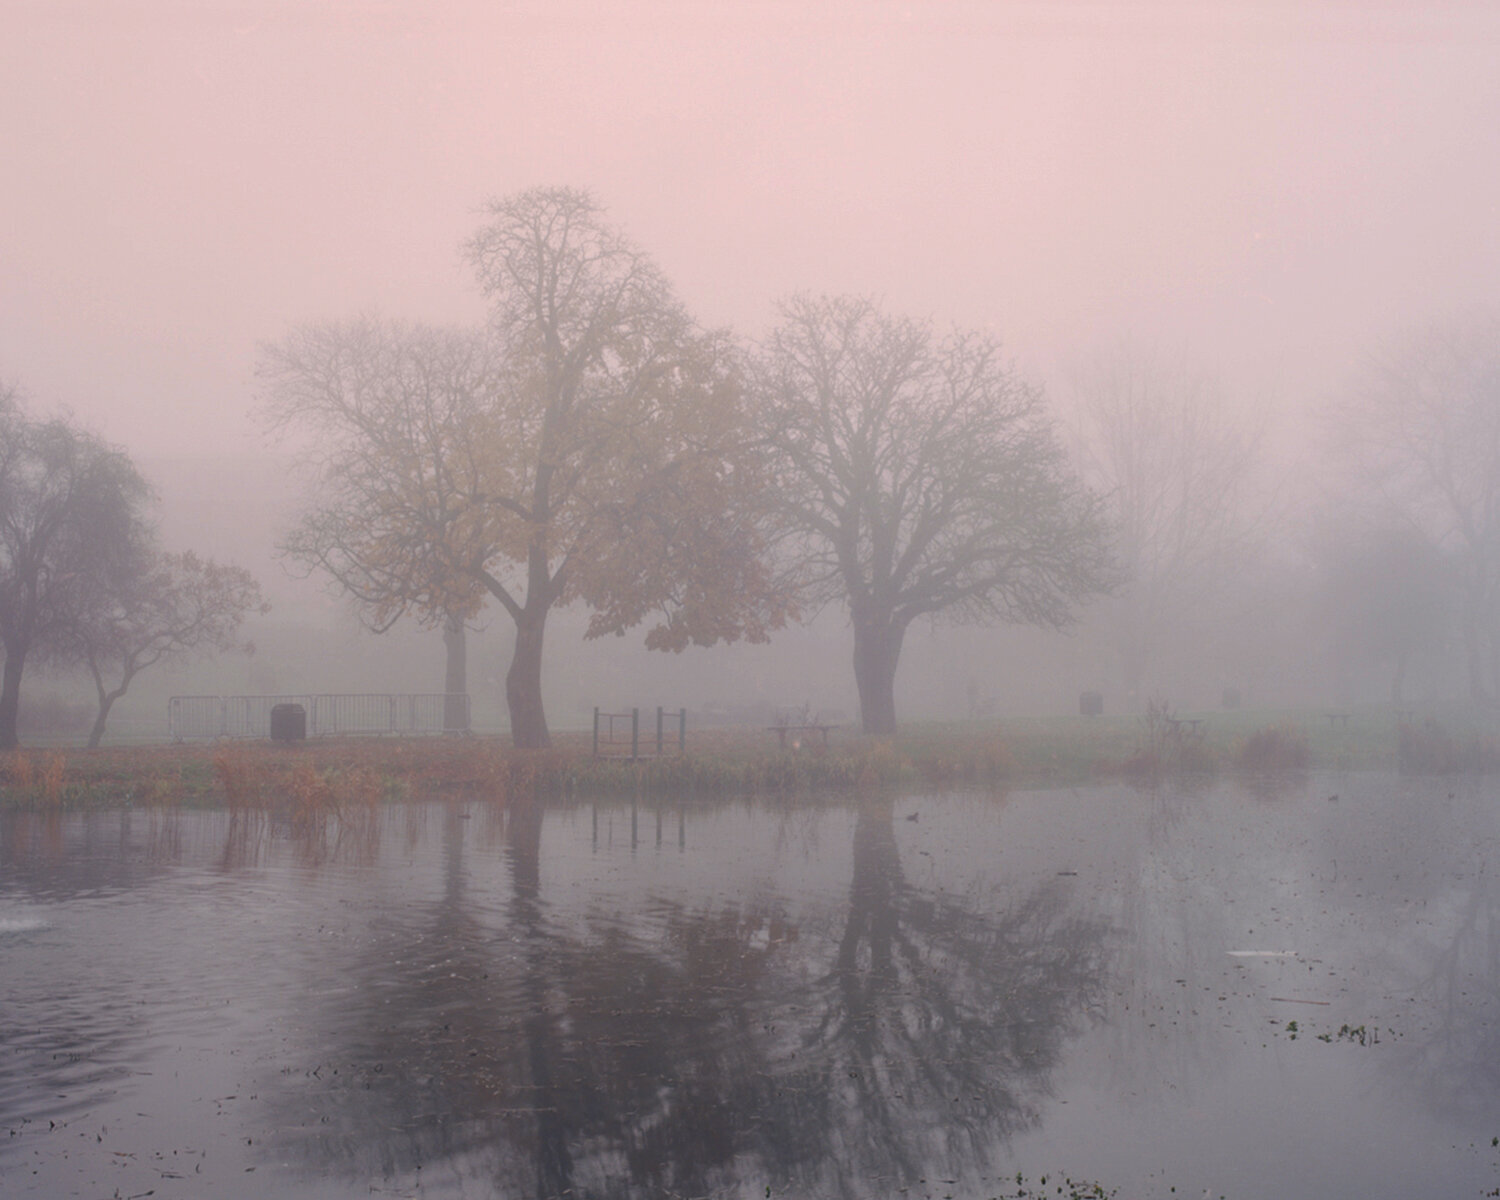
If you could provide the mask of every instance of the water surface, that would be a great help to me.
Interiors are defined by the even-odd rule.
[[[1047,1177],[1095,1180],[1122,1196],[1481,1197],[1500,1179],[1500,904],[1487,867],[1500,842],[1500,809],[1492,785],[1352,774],[1150,793],[1124,788],[824,800],[497,808],[477,799],[383,808],[366,821],[296,829],[243,813],[137,812],[0,817],[0,1191],[7,1196],[766,1196],[1008,1196]]]

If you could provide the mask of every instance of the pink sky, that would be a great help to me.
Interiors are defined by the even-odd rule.
[[[38,408],[64,407],[136,453],[220,452],[260,444],[250,413],[255,346],[303,320],[371,312],[436,321],[473,319],[481,310],[457,251],[485,197],[553,182],[591,187],[623,228],[657,257],[701,319],[755,332],[771,318],[776,297],[796,289],[876,293],[890,308],[996,330],[1032,374],[1053,376],[1066,357],[1125,335],[1182,348],[1224,375],[1232,390],[1292,411],[1317,403],[1375,339],[1406,323],[1500,298],[1500,7],[1478,3],[876,3],[381,3],[352,0],[9,0],[0,14],[0,378],[20,384]]]

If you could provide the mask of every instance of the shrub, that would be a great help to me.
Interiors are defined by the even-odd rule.
[[[1310,757],[1307,739],[1301,731],[1289,725],[1278,725],[1259,729],[1248,737],[1238,754],[1237,765],[1246,770],[1267,771],[1301,769],[1308,767]]]

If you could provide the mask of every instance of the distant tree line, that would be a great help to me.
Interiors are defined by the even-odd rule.
[[[1231,404],[1212,374],[1131,346],[1097,358],[1073,381],[1069,423],[1059,422],[988,335],[893,315],[866,298],[799,294],[781,303],[776,327],[753,343],[698,326],[653,261],[611,226],[588,192],[544,187],[495,201],[464,250],[490,311],[478,329],[439,329],[366,319],[306,326],[263,348],[258,372],[271,425],[307,444],[320,495],[282,544],[290,559],[326,574],[377,631],[408,615],[445,631],[450,679],[463,679],[464,627],[494,600],[515,630],[505,694],[517,746],[550,744],[541,686],[545,624],[557,607],[580,603],[591,613],[586,636],[620,635],[644,622],[647,647],[668,650],[732,640],[766,641],[779,627],[835,604],[848,612],[862,730],[883,735],[896,730],[895,679],[904,639],[913,622],[1015,623],[1059,630],[1086,618],[1091,644],[1117,659],[1119,687],[1135,704],[1160,687],[1171,662],[1219,660],[1225,685],[1268,673],[1284,645],[1321,641],[1340,667],[1385,663],[1398,704],[1410,663],[1462,641],[1472,697],[1492,705],[1500,694],[1500,328],[1437,331],[1374,366],[1335,415],[1333,470],[1321,490],[1300,479],[1269,477],[1263,422]]]
[[[1469,698],[1479,707],[1500,707],[1500,320],[1484,315],[1471,315],[1417,331],[1371,358],[1347,396],[1332,411],[1332,430],[1345,470],[1340,478],[1349,502],[1335,509],[1340,550],[1331,556],[1331,578],[1348,615],[1351,641],[1367,657],[1384,661],[1392,671],[1392,697],[1399,706],[1409,662],[1440,653],[1451,640],[1458,648]]]
[[[1324,443],[1274,476],[1264,446],[1264,422],[1230,405],[1211,376],[1132,348],[1101,356],[1081,371],[1073,389],[1075,455],[1085,478],[1106,500],[1125,583],[1093,609],[1095,633],[1116,653],[1121,688],[1135,699],[1157,689],[1168,659],[1232,661],[1237,647],[1239,676],[1294,668],[1293,658],[1318,662],[1333,697],[1371,693],[1357,681],[1384,672],[1389,702],[1399,710],[1411,703],[1410,683],[1420,667],[1426,695],[1461,693],[1480,709],[1500,706],[1500,320],[1470,314],[1434,324],[1373,352],[1322,416]]]
[[[799,294],[782,302],[775,327],[753,342],[696,323],[652,259],[614,228],[588,192],[541,187],[492,202],[464,251],[489,312],[478,328],[441,328],[368,318],[304,325],[261,349],[257,372],[266,419],[300,449],[318,492],[280,545],[289,560],[325,575],[377,632],[410,617],[445,634],[448,691],[465,691],[466,629],[493,603],[515,635],[504,691],[516,746],[551,743],[541,684],[547,620],[562,606],[588,610],[587,638],[644,629],[651,650],[767,639],[830,605],[848,613],[862,730],[880,736],[896,730],[895,677],[908,631],[919,621],[1085,628],[1089,655],[1113,659],[1127,703],[1141,704],[1179,669],[1218,670],[1228,692],[1316,645],[1342,675],[1383,670],[1398,708],[1415,667],[1461,660],[1468,695],[1479,705],[1500,706],[1500,323],[1482,318],[1435,328],[1375,358],[1329,415],[1331,450],[1299,478],[1271,478],[1262,422],[1231,405],[1211,374],[1131,346],[1098,357],[1074,378],[1062,422],[986,334],[893,315],[866,298]],[[14,745],[22,672],[29,661],[87,669],[99,700],[92,742],[136,674],[170,655],[234,648],[242,618],[262,605],[254,580],[239,569],[162,551],[146,516],[151,492],[124,454],[63,418],[31,419],[8,392],[0,398],[0,747]],[[971,708],[991,688],[969,679]]]
[[[26,413],[13,389],[0,390],[0,647],[4,658],[0,681],[0,750],[17,746],[22,678],[28,664],[85,669],[95,686],[98,706],[88,745],[100,744],[111,708],[139,673],[167,658],[195,651],[236,649],[235,635],[245,615],[264,608],[257,582],[243,569],[160,548],[148,515],[152,492],[127,455],[64,417],[34,418]]]

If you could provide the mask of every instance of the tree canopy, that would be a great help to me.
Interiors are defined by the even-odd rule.
[[[757,413],[774,464],[772,489],[785,560],[808,602],[841,601],[848,605],[854,632],[854,666],[864,732],[885,735],[895,731],[894,680],[903,638],[912,621],[927,616],[958,620],[1001,620],[1058,628],[1072,621],[1075,603],[1108,587],[1112,580],[1108,532],[1100,502],[1073,477],[1047,417],[1041,394],[1013,373],[993,340],[966,330],[939,337],[924,323],[884,314],[866,299],[799,296],[783,305],[781,323],[762,344],[756,371]]]
[[[190,654],[254,649],[237,637],[246,615],[269,611],[255,579],[245,569],[204,559],[191,552],[169,553],[152,548],[143,553],[135,569],[66,633],[63,644],[66,656],[85,665],[96,688],[98,707],[87,745],[94,748],[101,742],[112,705],[126,694],[137,675],[165,660]]]
[[[323,495],[285,544],[292,554],[325,570],[385,624],[409,611],[433,623],[474,613],[488,595],[515,623],[515,649],[505,684],[513,738],[523,748],[549,744],[540,675],[546,620],[555,607],[579,601],[592,611],[587,636],[621,633],[653,618],[646,645],[666,650],[741,638],[763,641],[788,612],[763,561],[762,488],[731,343],[692,322],[656,265],[610,226],[589,194],[569,189],[537,189],[491,203],[485,223],[464,248],[491,308],[487,327],[476,333],[413,331],[364,323],[300,331],[262,356],[273,420],[315,428]]]
[[[0,688],[0,749],[15,747],[23,671],[30,657],[62,655],[74,630],[126,584],[151,533],[143,515],[151,491],[127,456],[65,418],[29,419],[11,390],[0,394],[0,644],[5,656]]]
[[[497,373],[490,342],[479,333],[365,319],[307,325],[262,350],[258,373],[266,386],[268,415],[276,428],[308,434],[305,457],[314,470],[319,494],[281,544],[290,558],[325,572],[340,589],[355,600],[372,629],[383,631],[410,613],[431,624],[473,616],[484,602],[477,572],[493,553],[492,536],[478,505],[485,452],[476,436],[481,409],[495,385]]]

